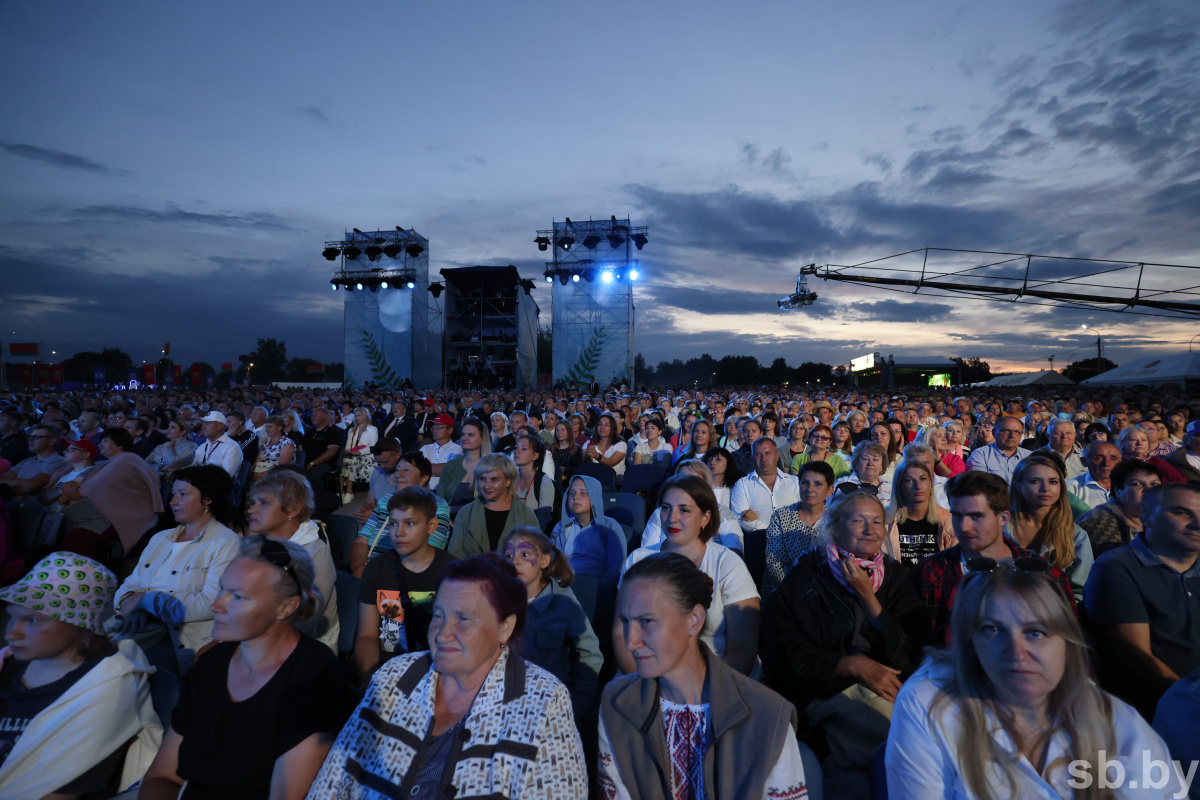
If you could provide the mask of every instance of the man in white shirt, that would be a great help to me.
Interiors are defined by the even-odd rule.
[[[201,432],[206,439],[196,449],[193,465],[214,465],[222,467],[231,477],[235,477],[243,458],[241,447],[226,434],[227,422],[225,415],[217,411],[211,411],[201,419]]]
[[[451,440],[454,427],[454,419],[448,414],[443,413],[435,417],[431,422],[430,429],[434,439],[433,443],[423,446],[420,451],[431,463],[433,474],[429,486],[431,490],[435,489],[438,483],[445,464],[454,458],[463,455],[463,450],[461,446]]]
[[[1093,508],[1107,502],[1111,488],[1111,472],[1121,461],[1121,452],[1113,443],[1104,441],[1094,441],[1085,448],[1082,459],[1087,468],[1085,473],[1067,481],[1066,485],[1069,492]]]
[[[985,471],[999,476],[1011,484],[1012,475],[1018,463],[1032,452],[1019,446],[1024,430],[1022,422],[1018,418],[1005,416],[1000,418],[995,424],[993,429],[995,441],[987,446],[978,448],[972,452],[967,462],[968,470]]]
[[[730,508],[738,516],[743,533],[767,528],[774,510],[799,502],[799,482],[797,477],[779,471],[778,449],[774,441],[767,437],[759,437],[752,446],[755,469],[753,473],[737,481],[730,493]]]

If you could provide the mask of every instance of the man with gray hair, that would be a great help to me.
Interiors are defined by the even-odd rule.
[[[1049,423],[1048,430],[1049,443],[1042,449],[1057,454],[1064,462],[1066,469],[1066,478],[1070,480],[1086,473],[1087,469],[1080,457],[1081,449],[1076,447],[1076,431],[1074,423],[1068,419],[1056,418]]]
[[[1068,491],[1090,507],[1094,508],[1108,501],[1111,489],[1111,471],[1121,462],[1121,452],[1112,442],[1096,440],[1090,443],[1083,451],[1082,461],[1086,466],[1086,472],[1067,481],[1066,486]]]
[[[1165,460],[1173,466],[1190,482],[1200,482],[1200,420],[1196,420],[1187,425],[1182,440],[1182,446],[1170,454]]]

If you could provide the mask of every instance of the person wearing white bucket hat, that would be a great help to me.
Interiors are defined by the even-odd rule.
[[[117,578],[99,562],[70,552],[56,552],[39,561],[19,582],[0,590],[0,600],[8,604],[7,645],[0,653],[0,794],[11,800],[91,793],[109,788],[124,757],[119,789],[124,790],[140,781],[161,742],[162,729],[151,700],[148,676],[152,669],[141,650],[130,641],[114,646],[101,631],[101,615],[116,588]]]

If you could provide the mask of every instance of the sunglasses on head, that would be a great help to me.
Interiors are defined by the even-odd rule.
[[[969,573],[983,574],[992,572],[1006,565],[1011,564],[1011,568],[1026,573],[1044,574],[1048,573],[1050,566],[1049,562],[1040,557],[1018,557],[1003,564],[994,559],[986,557],[971,558],[966,561],[966,567]]]
[[[840,492],[846,494],[851,494],[859,492],[863,492],[873,495],[877,495],[880,487],[870,484],[841,483],[837,487]]]
[[[298,594],[303,594],[300,582],[295,570],[295,562],[291,555],[283,544],[273,539],[266,539],[261,548],[261,553],[264,559],[269,563],[284,570],[293,580]]]

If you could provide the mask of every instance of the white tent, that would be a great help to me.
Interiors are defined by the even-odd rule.
[[[1178,384],[1186,389],[1190,383],[1193,386],[1200,385],[1200,352],[1189,352],[1162,356],[1153,356],[1136,360],[1081,382],[1086,385],[1123,385],[1128,386],[1142,384],[1154,386],[1170,383]]]
[[[1054,385],[1074,385],[1074,381],[1053,370],[1047,370],[1038,372],[1012,374],[998,376],[982,384],[986,386],[1001,386]]]

